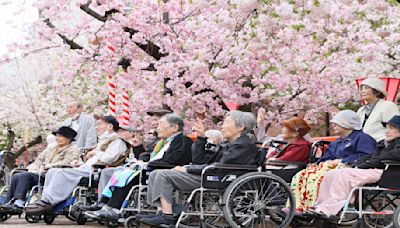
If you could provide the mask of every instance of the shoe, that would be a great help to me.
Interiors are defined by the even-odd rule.
[[[157,215],[150,218],[143,218],[139,220],[142,224],[143,223],[153,226],[168,225],[172,225],[176,223],[176,218],[171,215],[159,214],[161,215]]]
[[[24,208],[27,214],[38,215],[45,214],[43,213],[49,212],[53,209],[52,205],[48,203],[41,200],[39,200],[32,204],[30,204]]]
[[[79,208],[83,211],[96,211],[102,209],[102,207],[105,205],[102,203],[98,203],[100,204],[94,204],[90,206],[82,206]]]
[[[152,214],[142,213],[136,214],[135,218],[138,220],[145,218],[151,218],[156,216],[160,213],[158,211],[156,214]]]
[[[120,219],[120,214],[116,212],[113,210],[99,210],[92,213],[97,216],[97,218],[106,220],[110,221],[118,221],[119,217]]]
[[[0,207],[0,211],[1,213],[5,213],[13,215],[19,215],[23,213],[23,208],[16,206],[18,205],[12,204],[7,204],[5,205],[1,205]]]
[[[96,211],[85,211],[84,214],[85,217],[93,219],[97,219],[99,217],[95,214],[93,213]]]

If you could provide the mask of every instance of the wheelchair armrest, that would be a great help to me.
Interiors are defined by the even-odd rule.
[[[93,164],[92,167],[96,169],[103,169],[107,167],[107,165],[106,164],[96,163],[97,164]]]
[[[384,165],[395,166],[400,166],[400,161],[392,160],[383,160],[382,163],[386,164]]]
[[[28,169],[26,168],[17,168],[13,169],[13,171],[28,171]]]
[[[66,165],[60,165],[51,167],[52,168],[72,168],[72,166]]]
[[[266,165],[277,166],[298,166],[296,167],[306,166],[307,164],[303,162],[284,161],[278,160],[268,160],[267,162],[266,160]]]
[[[176,165],[169,164],[164,162],[157,161],[153,161],[148,163],[148,167],[152,168],[153,169],[171,169],[175,167]]]
[[[241,170],[248,170],[252,171],[257,170],[258,167],[255,165],[248,165],[230,164],[221,164],[217,163],[206,167],[207,169],[209,168],[220,169],[224,169]]]

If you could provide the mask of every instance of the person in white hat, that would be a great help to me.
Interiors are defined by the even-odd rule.
[[[381,79],[377,78],[369,78],[364,80],[361,84],[360,89],[361,98],[367,103],[360,108],[357,112],[361,119],[362,125],[362,129],[365,133],[370,135],[372,137],[378,142],[385,139],[385,133],[386,129],[382,124],[382,122],[386,122],[390,120],[394,115],[400,115],[399,110],[396,104],[392,102],[384,100],[386,93],[384,83]]]

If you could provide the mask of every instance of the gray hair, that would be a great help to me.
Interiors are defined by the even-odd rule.
[[[223,139],[223,135],[221,131],[213,129],[205,131],[205,137],[210,138],[208,137],[212,138],[219,139],[217,140],[222,141]]]
[[[72,101],[68,102],[68,105],[74,105],[78,108],[83,108],[83,103],[79,101]]]
[[[184,126],[184,122],[182,118],[179,115],[172,113],[168,114],[167,114],[162,117],[163,119],[164,117],[171,126],[173,125],[177,125],[178,127],[178,131],[183,131]]]
[[[227,113],[226,117],[231,117],[235,123],[236,126],[239,127],[244,127],[244,132],[242,133],[246,134],[251,133],[256,124],[256,119],[253,113],[240,111],[238,110],[234,110],[236,111],[231,111]]]

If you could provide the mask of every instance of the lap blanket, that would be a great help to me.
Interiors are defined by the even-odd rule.
[[[327,163],[322,163],[318,164],[310,164],[307,168],[302,170],[295,175],[292,179],[291,186],[295,199],[296,203],[296,209],[302,211],[306,210],[308,208],[313,206],[317,198],[319,188],[325,173],[332,169],[328,165]]]
[[[133,180],[132,179],[138,175],[139,175],[142,170],[142,167],[138,165],[134,169],[126,168],[122,170],[116,171],[112,176],[102,193],[103,196],[110,198],[112,197],[112,193],[115,187],[116,188],[122,188],[128,185],[128,183]]]

